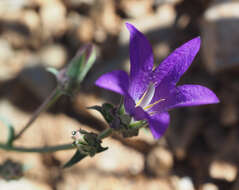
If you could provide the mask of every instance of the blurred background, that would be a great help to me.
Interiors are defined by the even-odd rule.
[[[12,122],[18,132],[28,120],[33,112],[50,93],[56,84],[54,77],[49,73],[45,71],[46,67],[62,68],[66,65],[80,47],[88,43],[94,43],[98,54],[97,61],[85,79],[78,95],[73,98],[63,97],[46,113],[42,114],[28,131],[20,139],[16,141],[16,145],[29,147],[54,145],[72,142],[71,131],[81,128],[93,131],[100,131],[108,127],[98,112],[86,110],[87,106],[100,105],[104,102],[118,103],[120,97],[112,92],[97,88],[93,83],[102,73],[118,69],[129,70],[129,35],[124,24],[127,21],[135,25],[139,30],[145,34],[153,46],[156,64],[160,63],[171,51],[185,42],[197,36],[201,36],[202,44],[200,51],[186,75],[181,79],[180,83],[199,84],[206,86],[214,91],[222,102],[217,105],[212,105],[178,109],[171,112],[171,124],[165,136],[156,142],[148,130],[141,130],[140,136],[129,139],[123,139],[117,135],[103,141],[104,146],[109,146],[108,150],[91,158],[87,158],[71,168],[63,170],[61,166],[73,155],[74,151],[64,151],[48,154],[7,152],[0,149],[0,189],[5,190],[23,189],[28,190],[96,190],[119,189],[156,190],[239,190],[239,127],[239,106],[239,2],[234,0],[54,0],[0,0],[0,115]],[[0,122],[0,142],[5,142],[7,134],[6,128]],[[27,168],[24,172],[20,172],[22,167]],[[17,181],[10,179],[21,176]]]

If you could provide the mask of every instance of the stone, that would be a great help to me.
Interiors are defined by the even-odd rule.
[[[33,64],[33,66],[29,66],[24,68],[19,74],[17,77],[17,78],[22,86],[23,86],[27,89],[37,97],[37,99],[41,101],[41,102],[50,95],[51,91],[56,87],[56,80],[54,76],[50,73],[41,65],[34,66]]]
[[[239,37],[237,33],[232,31],[237,31],[239,27],[239,23],[237,21],[239,17],[239,11],[238,13],[239,5],[239,1],[228,1],[219,4],[215,3],[205,12],[204,17],[202,24],[202,41],[203,57],[205,61],[206,66],[211,73],[219,72],[236,68],[239,66],[239,57],[238,53],[239,45],[238,46]]]
[[[226,104],[224,104],[222,110],[221,115],[220,119],[221,117],[221,123],[225,126],[231,126],[235,125],[238,121],[238,117],[239,113],[238,112],[238,108],[236,104],[235,103],[235,102],[228,100],[226,100]]]
[[[199,130],[200,131],[203,124],[202,121],[199,116],[199,112],[197,110],[193,110],[192,109],[190,118],[187,119],[183,125],[182,122],[177,121],[177,119],[181,120],[180,119],[175,117],[174,121],[172,121],[172,126],[174,126],[173,128],[169,128],[170,132],[168,133],[168,137],[175,153],[176,158],[179,160],[184,160],[187,156],[188,147],[191,145],[194,139],[198,134]]]
[[[174,176],[171,178],[172,184],[173,185],[175,190],[195,190],[193,183],[190,177],[184,177],[180,178],[176,176]]]
[[[29,52],[24,50],[14,50],[11,43],[5,39],[4,38],[0,38],[0,79],[1,81],[5,81],[13,78],[16,77],[17,73],[22,69],[24,65],[26,60],[30,57]]]
[[[168,150],[162,147],[157,147],[153,149],[152,149],[146,158],[147,168],[151,174],[159,176],[167,176],[170,172],[173,166],[173,157],[172,153]]]
[[[4,15],[2,14],[6,14],[10,13],[11,14],[17,11],[18,11],[29,4],[29,0],[16,0],[18,1],[14,0],[1,0],[0,3],[0,16]]]
[[[43,64],[44,65],[48,67],[53,67],[58,69],[64,67],[62,66],[66,63],[67,55],[65,48],[62,45],[58,44],[52,44],[47,46],[46,46],[41,49],[39,55],[40,59]]]
[[[102,11],[100,12],[101,16],[101,22],[105,31],[110,34],[115,35],[117,35],[119,32],[121,27],[120,21],[121,21],[119,17],[117,16],[115,6],[113,1],[111,0],[106,0],[102,8]]]
[[[174,22],[176,17],[176,13],[172,5],[163,5],[158,8],[156,13],[154,14],[150,14],[141,18],[142,19],[130,19],[126,21],[134,25],[143,33],[147,36],[147,32],[148,33],[152,31],[155,31],[172,26],[172,25]],[[122,27],[122,30],[119,36],[119,40],[120,44],[127,44],[129,41],[129,34],[127,29],[125,28],[127,27]],[[152,41],[155,37],[156,38],[156,33],[155,36],[152,36]],[[167,35],[169,34],[166,31]],[[158,36],[157,36],[158,39],[160,37]],[[158,35],[159,35],[158,31],[157,34]]]
[[[28,179],[13,180],[8,182],[1,179],[0,180],[0,189],[15,190],[21,189],[28,190],[33,190],[31,189],[38,190],[51,190],[51,188],[50,186],[40,182],[38,182]]]
[[[63,0],[66,5],[73,8],[76,7],[84,6],[85,5],[92,6],[95,2],[97,0]]]
[[[137,18],[144,17],[146,15],[151,13],[152,12],[153,0],[143,0],[139,1],[135,0],[127,1],[128,0],[123,0],[122,2],[121,0],[121,5],[120,5],[122,9],[129,17],[133,18]]]
[[[11,46],[8,41],[2,38],[0,40],[0,61],[1,63],[8,62],[9,59],[14,56],[14,51],[12,47]]]
[[[205,185],[204,183],[200,189],[201,190],[219,190],[219,189],[215,184],[211,183],[206,183]]]
[[[39,14],[37,14],[37,12],[33,10],[27,10],[23,12],[22,17],[23,22],[27,25],[31,32],[39,32],[41,28],[40,25],[41,27],[40,22],[41,24]]]
[[[62,36],[67,28],[66,19],[66,10],[65,6],[60,2],[62,1],[52,0],[52,1],[48,1],[48,2],[43,4],[40,10],[40,16],[43,27],[43,31],[46,37],[53,36]]]
[[[209,171],[211,177],[215,179],[220,179],[225,180],[229,182],[233,182],[236,179],[238,171],[237,170],[237,166],[233,164],[223,161],[219,161],[215,160],[210,164]]]
[[[232,190],[238,190],[239,188],[239,178],[237,176],[237,179],[232,188]]]
[[[94,24],[92,20],[86,17],[87,18],[82,19],[81,23],[80,24],[77,28],[77,33],[76,35],[79,40],[80,41],[84,43],[91,42],[93,40],[94,32]]]
[[[103,143],[103,146],[109,146],[109,149],[101,154],[97,155],[97,157],[93,160],[92,161],[96,166],[99,169],[105,172],[116,172],[114,171],[121,172],[128,172],[134,175],[138,174],[143,171],[144,165],[144,161],[143,157],[140,153],[128,148],[116,141],[111,139],[105,139]],[[124,160],[126,159],[124,158],[132,158],[130,159]]]
[[[89,17],[83,16],[78,13],[74,11],[72,11],[68,14],[67,19],[68,27],[67,34],[67,38],[74,47],[78,48],[80,43],[87,43],[92,42],[92,41],[94,37],[95,27],[93,21]]]

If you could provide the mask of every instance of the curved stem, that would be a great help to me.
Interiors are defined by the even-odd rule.
[[[112,128],[108,128],[106,129],[99,134],[98,134],[97,138],[100,140],[102,140],[102,139],[107,137],[111,135],[113,131]]]
[[[43,103],[36,111],[33,115],[28,122],[14,138],[14,140],[15,140],[21,137],[22,135],[31,125],[37,118],[40,114],[41,113],[47,109],[57,101],[58,99],[62,94],[59,90],[58,87],[56,87],[49,96]]]
[[[18,146],[9,146],[8,144],[4,144],[0,143],[0,149],[5,149],[3,150],[11,151],[27,153],[43,153],[54,152],[64,150],[74,149],[75,148],[72,144],[72,143],[60,145],[55,146],[37,147],[29,148]],[[113,131],[111,128],[110,128],[105,129],[105,130],[98,134],[97,138],[100,140],[107,137],[111,135]]]
[[[74,149],[75,147],[70,143],[71,144],[66,144],[55,146],[38,147],[30,148],[23,147],[17,146],[9,146],[5,144],[1,144],[0,142],[0,148],[8,151],[22,152],[25,153],[45,153],[58,151],[65,150]]]

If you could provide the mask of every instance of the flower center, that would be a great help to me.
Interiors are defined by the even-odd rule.
[[[151,104],[149,103],[151,102],[155,92],[155,88],[153,83],[150,83],[147,89],[144,93],[143,95],[138,102],[137,101],[136,107],[139,106],[143,108],[145,110],[152,108],[152,107],[160,102],[166,100],[164,99],[160,99]]]

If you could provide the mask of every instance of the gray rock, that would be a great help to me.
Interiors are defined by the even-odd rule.
[[[239,15],[239,2],[233,1],[228,1],[223,3],[215,3],[206,11],[204,15],[204,19],[202,23],[202,34],[204,57],[206,65],[209,71],[213,72],[222,71],[226,69],[233,69],[237,66],[239,66],[239,56],[238,52],[239,46],[239,35],[237,31],[239,30],[239,21],[238,23]]]

